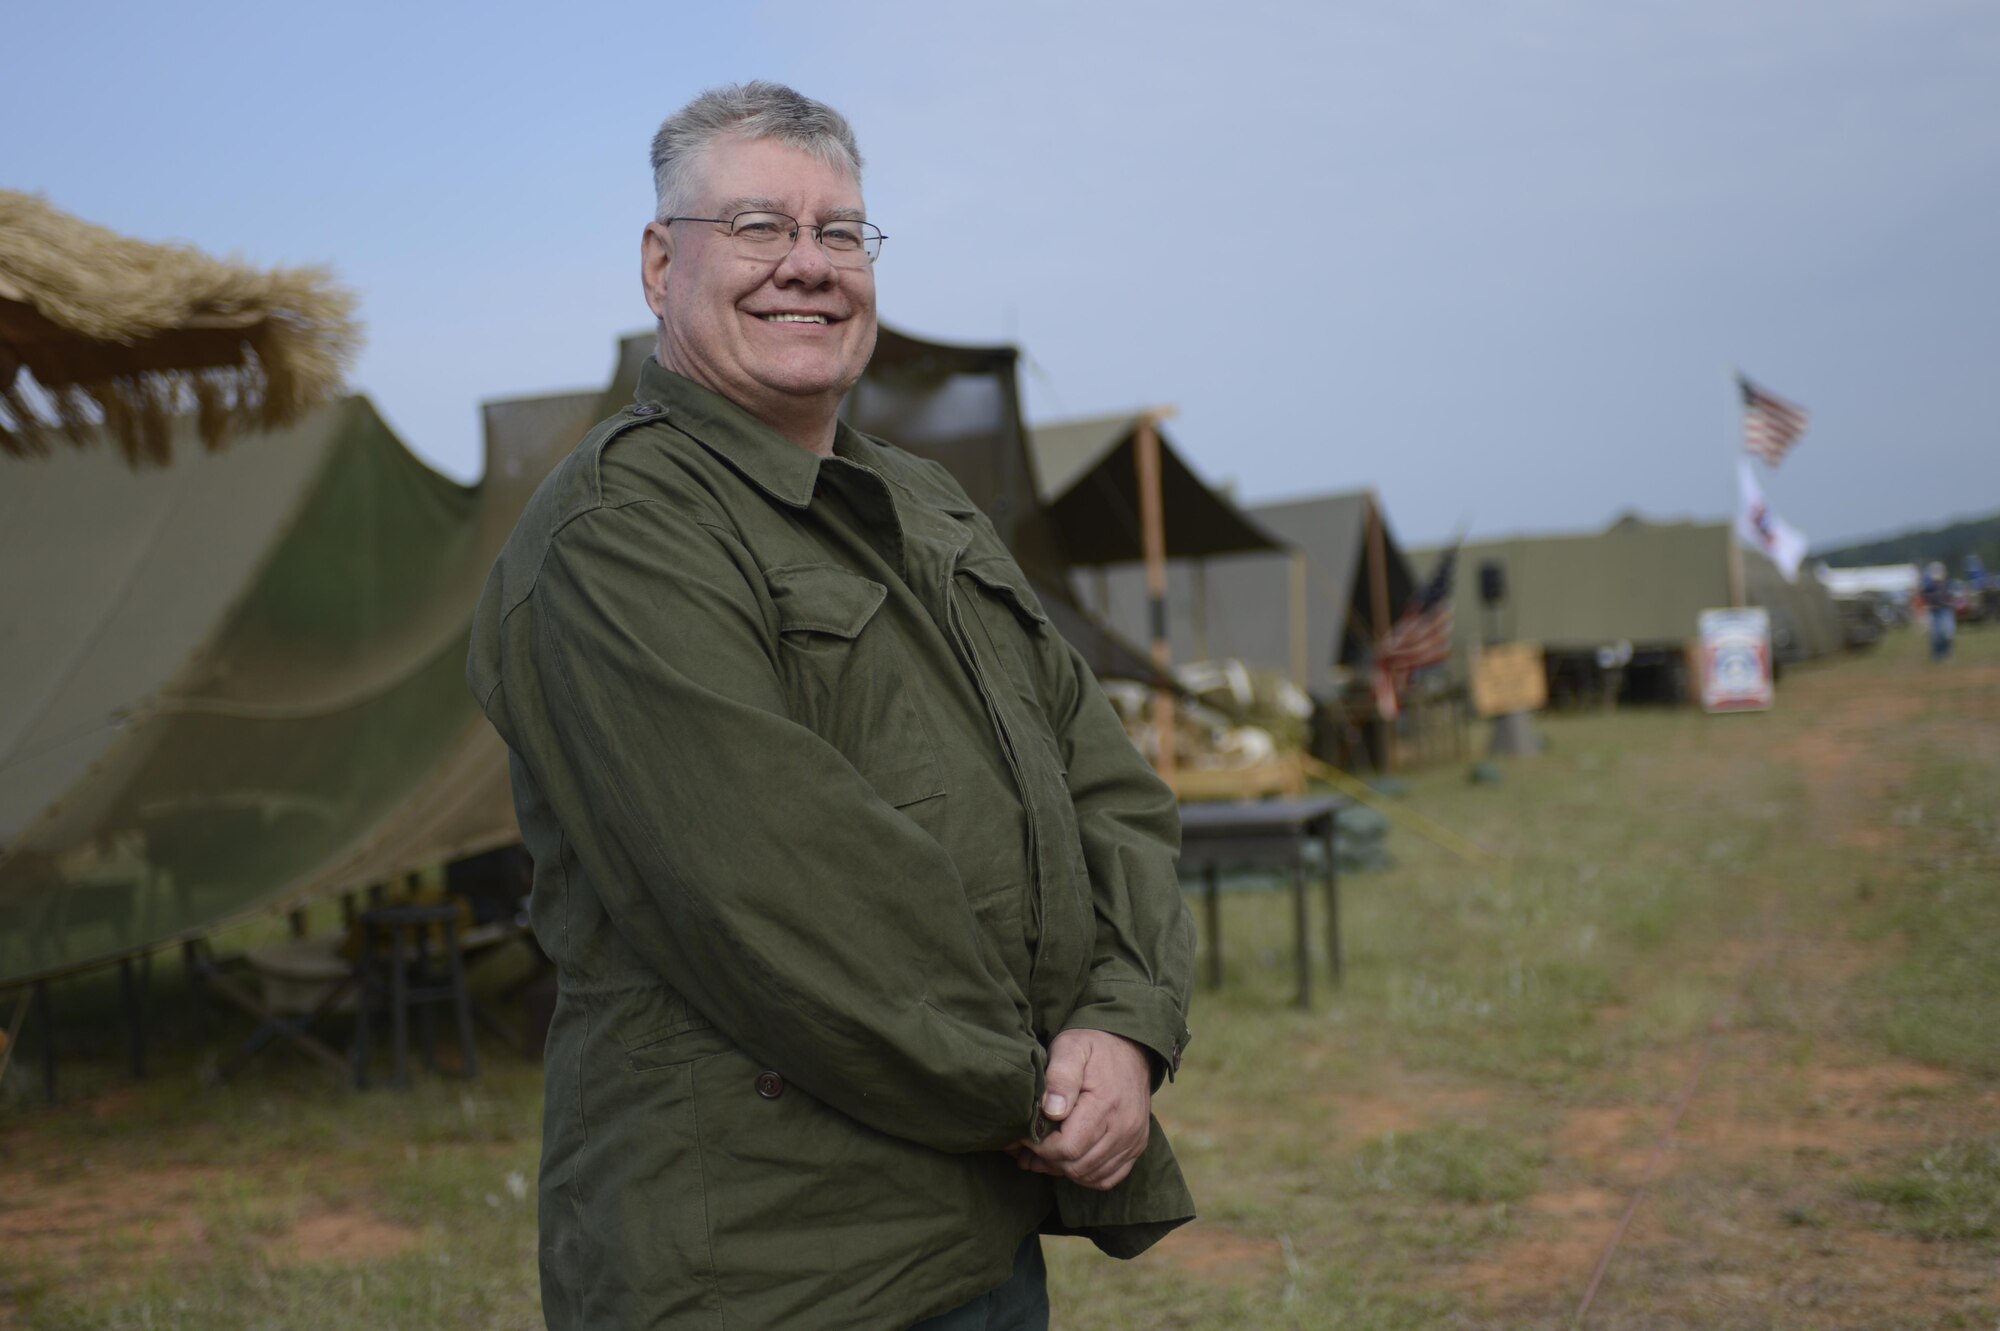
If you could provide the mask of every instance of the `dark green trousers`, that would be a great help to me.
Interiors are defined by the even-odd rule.
[[[1050,1311],[1046,1286],[1046,1270],[1038,1235],[1030,1233],[1017,1251],[1013,1272],[1006,1282],[956,1308],[915,1324],[909,1331],[1048,1331]]]

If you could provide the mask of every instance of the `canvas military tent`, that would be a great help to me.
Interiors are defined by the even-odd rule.
[[[1828,587],[1807,568],[1794,580],[1787,582],[1775,564],[1756,551],[1742,551],[1746,600],[1752,605],[1765,607],[1771,615],[1774,653],[1779,661],[1789,663],[1815,660],[1842,651],[1849,643],[1840,611]]]
[[[491,562],[527,496],[595,410],[595,394],[489,407],[486,479],[472,488],[449,481],[407,451],[364,397],[348,397],[223,452],[179,451],[174,466],[132,473],[104,451],[74,451],[8,465],[0,495],[0,892],[0,983],[70,970],[206,930],[236,913],[318,891],[353,886],[504,843],[515,836],[500,746],[464,689],[463,664],[470,611]]]
[[[1064,554],[1072,566],[1104,566],[1141,560],[1143,551],[1136,451],[1141,416],[1124,414],[1043,425],[1034,428],[1029,438],[1039,493]],[[1247,515],[1226,495],[1204,482],[1174,447],[1164,428],[1157,427],[1160,449],[1160,485],[1166,553],[1169,558],[1191,558],[1281,550],[1284,544]]]
[[[1460,586],[1453,641],[1461,662],[1483,636],[1542,644],[1556,673],[1569,661],[1586,670],[1602,648],[1621,653],[1629,647],[1633,674],[1658,671],[1658,693],[1680,697],[1687,683],[1681,675],[1686,645],[1696,636],[1700,611],[1732,604],[1731,529],[1723,523],[1651,522],[1629,514],[1595,534],[1526,536],[1465,543],[1460,554]],[[1810,660],[1840,649],[1843,642],[1832,601],[1810,576],[1789,584],[1757,551],[1740,551],[1746,602],[1771,611],[1774,652],[1782,663]],[[1477,570],[1489,562],[1502,570],[1507,595],[1490,614],[1476,600]]]
[[[1304,559],[1306,688],[1324,693],[1333,686],[1332,667],[1358,668],[1379,629],[1392,623],[1416,585],[1413,572],[1373,492],[1355,491],[1254,506],[1246,516],[1286,548],[1171,562],[1168,581],[1170,639],[1175,660],[1237,659],[1256,668],[1291,674],[1295,668],[1291,562],[1294,552]],[[1142,632],[1147,617],[1143,571],[1130,563],[1079,579],[1087,605],[1099,601],[1109,622],[1126,634]],[[1379,568],[1370,524],[1380,524]]]

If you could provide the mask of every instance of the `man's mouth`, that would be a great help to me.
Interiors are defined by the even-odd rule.
[[[799,323],[825,325],[830,322],[827,316],[822,314],[776,313],[772,314],[762,314],[758,316],[766,322],[775,323]]]

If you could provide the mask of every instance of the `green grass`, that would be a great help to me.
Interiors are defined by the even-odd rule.
[[[1985,1075],[2000,1075],[2000,948],[2000,893],[1994,886],[2000,866],[2000,789],[1993,784],[1994,770],[1953,755],[1928,766],[1895,811],[1917,865],[1912,881],[1889,893],[1868,925],[1871,934],[1895,936],[1902,944],[1901,959],[1881,971],[1870,988],[1878,1003],[1874,1023],[1878,1036],[1895,1052],[1923,1061]]]
[[[1370,1143],[1352,1156],[1352,1167],[1359,1186],[1382,1194],[1420,1197],[1443,1202],[1473,1204],[1522,1201],[1533,1191],[1540,1160],[1525,1149],[1517,1139],[1487,1129],[1447,1123],[1432,1129],[1400,1134],[1390,1131]]]
[[[1947,1143],[1925,1154],[1894,1176],[1865,1181],[1854,1188],[1857,1196],[1889,1207],[1894,1228],[1927,1240],[2000,1238],[2000,1136]]]

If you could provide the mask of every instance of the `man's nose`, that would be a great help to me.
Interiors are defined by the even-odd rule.
[[[817,287],[831,283],[834,277],[834,269],[812,228],[801,225],[790,250],[780,264],[773,279],[781,285],[796,283],[811,287]]]

